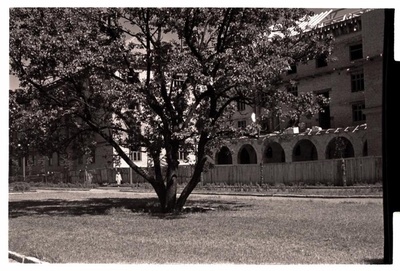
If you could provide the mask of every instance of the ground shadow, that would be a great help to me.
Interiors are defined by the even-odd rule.
[[[46,215],[55,216],[69,216],[92,215],[103,215],[112,214],[113,210],[123,209],[136,213],[148,214],[159,218],[168,219],[173,219],[184,218],[184,214],[195,212],[202,212],[220,210],[236,210],[252,206],[246,205],[241,202],[218,200],[202,200],[188,201],[186,208],[182,212],[173,214],[164,214],[160,212],[160,207],[157,198],[90,198],[86,200],[60,200],[56,199],[40,200],[25,200],[9,202],[9,218],[14,218],[24,216]]]

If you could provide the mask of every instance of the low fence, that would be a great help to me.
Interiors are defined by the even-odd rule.
[[[115,177],[118,170],[121,175],[122,179],[122,183],[143,183],[147,181],[144,178],[134,171],[129,168],[119,168],[117,169],[108,169],[108,175],[103,171],[102,176],[109,176],[108,182],[112,183],[116,183],[116,179]],[[178,183],[184,183],[189,181],[192,175],[193,171],[193,166],[180,166],[177,175]],[[107,179],[98,177],[94,180],[99,183],[102,182],[107,182]],[[153,168],[141,168],[153,176]],[[97,170],[92,173],[96,176],[99,176],[98,170]]]
[[[317,184],[338,185],[360,183],[372,184],[382,182],[382,157],[360,157],[356,158],[336,159],[327,160],[253,165],[216,165],[203,171],[201,185],[207,183],[232,185],[237,184],[277,184],[281,183],[286,184]],[[46,174],[26,176],[24,181],[35,182],[43,182],[56,183],[60,182],[73,183],[116,183],[116,174],[118,170],[121,174],[122,178],[122,183],[141,183],[145,182],[144,178],[129,168],[105,168],[101,169],[97,169],[62,172],[57,172]],[[178,183],[182,184],[188,182],[192,176],[193,170],[193,166],[180,166],[178,172]],[[22,175],[14,177],[10,177],[10,182],[17,181],[23,181]],[[153,172],[151,168],[146,168],[150,174]]]
[[[217,165],[213,168],[203,173],[203,183],[224,183],[230,185],[241,183],[245,184],[254,183],[263,183],[274,184],[278,183],[291,184],[311,184],[309,185],[320,184],[343,185],[344,181],[348,185],[355,183],[365,183],[370,184],[382,181],[382,157],[360,157],[358,158],[334,159],[327,160],[283,163],[252,165]]]
[[[143,183],[147,181],[144,178],[134,171],[127,168],[99,168],[101,169],[73,170],[62,172],[52,172],[28,175],[24,178],[23,176],[10,176],[8,181],[13,182],[21,181],[19,182],[44,183],[94,183],[101,184],[103,183],[116,184],[116,176],[117,172],[120,172],[122,179],[122,183]],[[178,170],[178,183],[185,183],[191,178],[193,171],[193,166],[181,166]],[[153,172],[153,168],[141,168],[146,171],[151,175]]]

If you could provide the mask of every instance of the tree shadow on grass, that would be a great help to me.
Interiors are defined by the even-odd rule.
[[[9,202],[9,218],[15,218],[23,216],[49,215],[52,216],[70,216],[93,215],[109,215],[122,210],[127,210],[134,213],[147,214],[160,218],[167,219],[173,219],[184,218],[186,213],[198,212],[202,212],[214,210],[237,210],[241,208],[250,207],[250,205],[246,205],[239,202],[232,201],[214,200],[188,201],[187,208],[180,213],[168,214],[164,214],[160,212],[160,206],[157,198],[90,198],[86,200],[60,200],[56,199],[42,200],[25,200]]]

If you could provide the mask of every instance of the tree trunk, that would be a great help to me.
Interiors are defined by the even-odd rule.
[[[177,184],[177,167],[172,167],[172,168],[168,170],[167,182],[165,200],[165,212],[171,212],[175,211],[176,204]]]
[[[179,143],[172,140],[168,140],[166,150],[166,157],[167,167],[166,178],[165,193],[165,197],[163,202],[161,202],[162,207],[162,211],[166,213],[170,213],[175,211],[176,202],[177,186],[177,172],[179,163],[178,159]],[[155,167],[156,170],[159,167]]]
[[[175,209],[178,211],[182,210],[189,196],[200,181],[201,179],[201,174],[203,170],[204,165],[206,161],[205,157],[204,159],[195,164],[195,167],[194,172],[191,179],[187,185],[185,187],[181,193],[178,200],[177,201]]]
[[[176,210],[181,211],[184,206],[189,196],[200,181],[201,179],[201,174],[203,170],[205,164],[207,160],[205,153],[206,145],[208,141],[206,133],[202,133],[200,137],[200,138],[197,149],[197,160],[192,177],[188,184],[185,187],[181,193],[176,205]]]
[[[164,212],[165,208],[165,197],[166,199],[165,186],[162,184],[157,183],[159,182],[150,182],[150,183],[152,186],[157,195],[160,205],[161,212]]]

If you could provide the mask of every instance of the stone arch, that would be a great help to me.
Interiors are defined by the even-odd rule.
[[[263,162],[266,163],[284,163],[285,161],[285,154],[284,150],[280,144],[276,142],[272,142],[266,146],[263,155]]]
[[[334,159],[343,158],[354,157],[354,149],[352,144],[348,138],[341,136],[340,137],[336,137],[331,140],[328,144],[326,148],[326,159]]]
[[[248,144],[244,144],[240,149],[238,153],[238,164],[257,164],[257,154],[255,150],[252,145]]]
[[[318,160],[318,156],[316,147],[315,147],[314,143],[307,139],[302,139],[297,142],[293,149],[292,157],[292,161],[294,162],[299,161],[303,161]]]
[[[215,157],[216,164],[222,165],[227,164],[232,164],[232,154],[228,147],[224,146],[216,153],[216,159]]]

